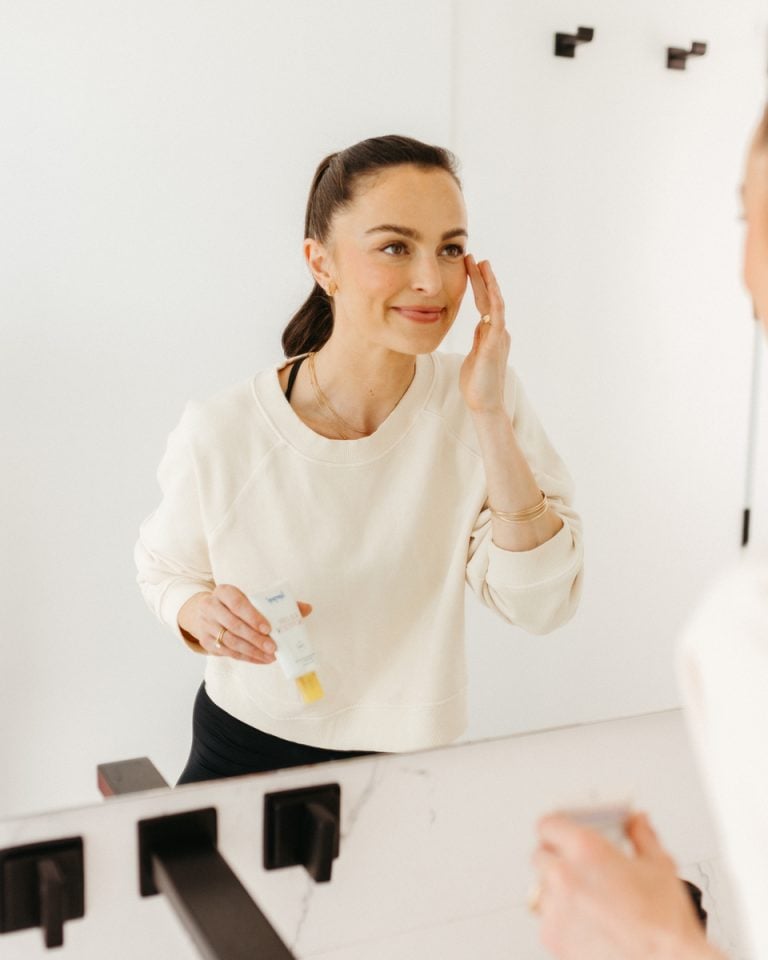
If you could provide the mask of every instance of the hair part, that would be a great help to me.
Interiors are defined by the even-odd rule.
[[[305,214],[304,237],[327,243],[334,215],[352,203],[363,180],[386,168],[402,165],[413,165],[426,169],[438,169],[449,173],[460,188],[457,158],[449,150],[400,135],[389,135],[363,140],[343,150],[326,156],[317,167],[311,185]],[[320,349],[333,332],[333,301],[316,281],[306,300],[290,320],[281,337],[286,358]]]

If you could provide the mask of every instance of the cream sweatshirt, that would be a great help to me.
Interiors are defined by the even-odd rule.
[[[169,439],[158,475],[163,495],[159,508],[142,524],[135,553],[140,587],[149,606],[178,637],[177,612],[193,594],[226,582],[250,594],[287,579],[296,598],[314,605],[306,624],[319,661],[318,674],[326,696],[312,705],[303,705],[294,682],[285,678],[278,664],[256,665],[217,656],[208,657],[205,673],[206,691],[217,705],[243,722],[284,739],[330,749],[405,751],[446,744],[462,734],[467,721],[464,615],[465,586],[508,623],[540,635],[570,619],[579,601],[582,566],[581,522],[572,507],[572,485],[567,470],[548,439],[510,367],[504,395],[519,440],[539,484],[564,522],[560,531],[545,544],[526,552],[503,551],[492,542],[484,469],[473,422],[458,387],[461,355],[435,353],[417,356],[415,376],[406,394],[373,435],[357,440],[332,440],[316,434],[297,416],[282,393],[277,374],[284,361],[202,403],[190,403]],[[509,696],[508,686],[500,682],[498,696]]]
[[[762,556],[748,554],[713,585],[686,624],[679,647],[678,668],[688,726],[697,753],[726,863],[730,872],[749,942],[749,955],[757,960],[768,957],[768,802],[768,618],[768,552]]]

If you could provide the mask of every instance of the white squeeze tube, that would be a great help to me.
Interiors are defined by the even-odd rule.
[[[287,678],[295,680],[299,692],[305,704],[315,702],[325,695],[316,673],[317,661],[301,614],[287,582],[281,581],[265,592],[248,592],[248,600],[270,621],[271,635],[276,645],[276,658]]]

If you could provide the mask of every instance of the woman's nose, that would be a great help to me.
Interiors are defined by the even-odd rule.
[[[428,295],[433,295],[441,290],[443,283],[443,279],[438,260],[431,256],[422,256],[414,260],[411,282],[412,288],[423,292]]]

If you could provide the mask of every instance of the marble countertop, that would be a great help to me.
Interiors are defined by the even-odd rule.
[[[62,958],[196,958],[196,950],[163,897],[140,898],[136,873],[136,823],[139,819],[213,805],[219,812],[219,849],[297,958],[324,960],[460,960],[480,949],[485,960],[537,960],[547,955],[538,943],[536,922],[526,909],[536,818],[551,809],[622,800],[650,812],[661,838],[679,863],[681,875],[703,888],[712,939],[735,960],[746,960],[717,846],[680,711],[667,712],[459,745],[411,754],[371,757],[114,798],[98,805],[0,822],[0,848],[60,836],[83,835],[86,859],[86,917],[67,924]],[[341,784],[341,849],[330,884],[315,884],[301,866],[266,872],[261,863],[263,794],[327,781]],[[6,960],[44,956],[39,929],[2,936],[0,951]]]

